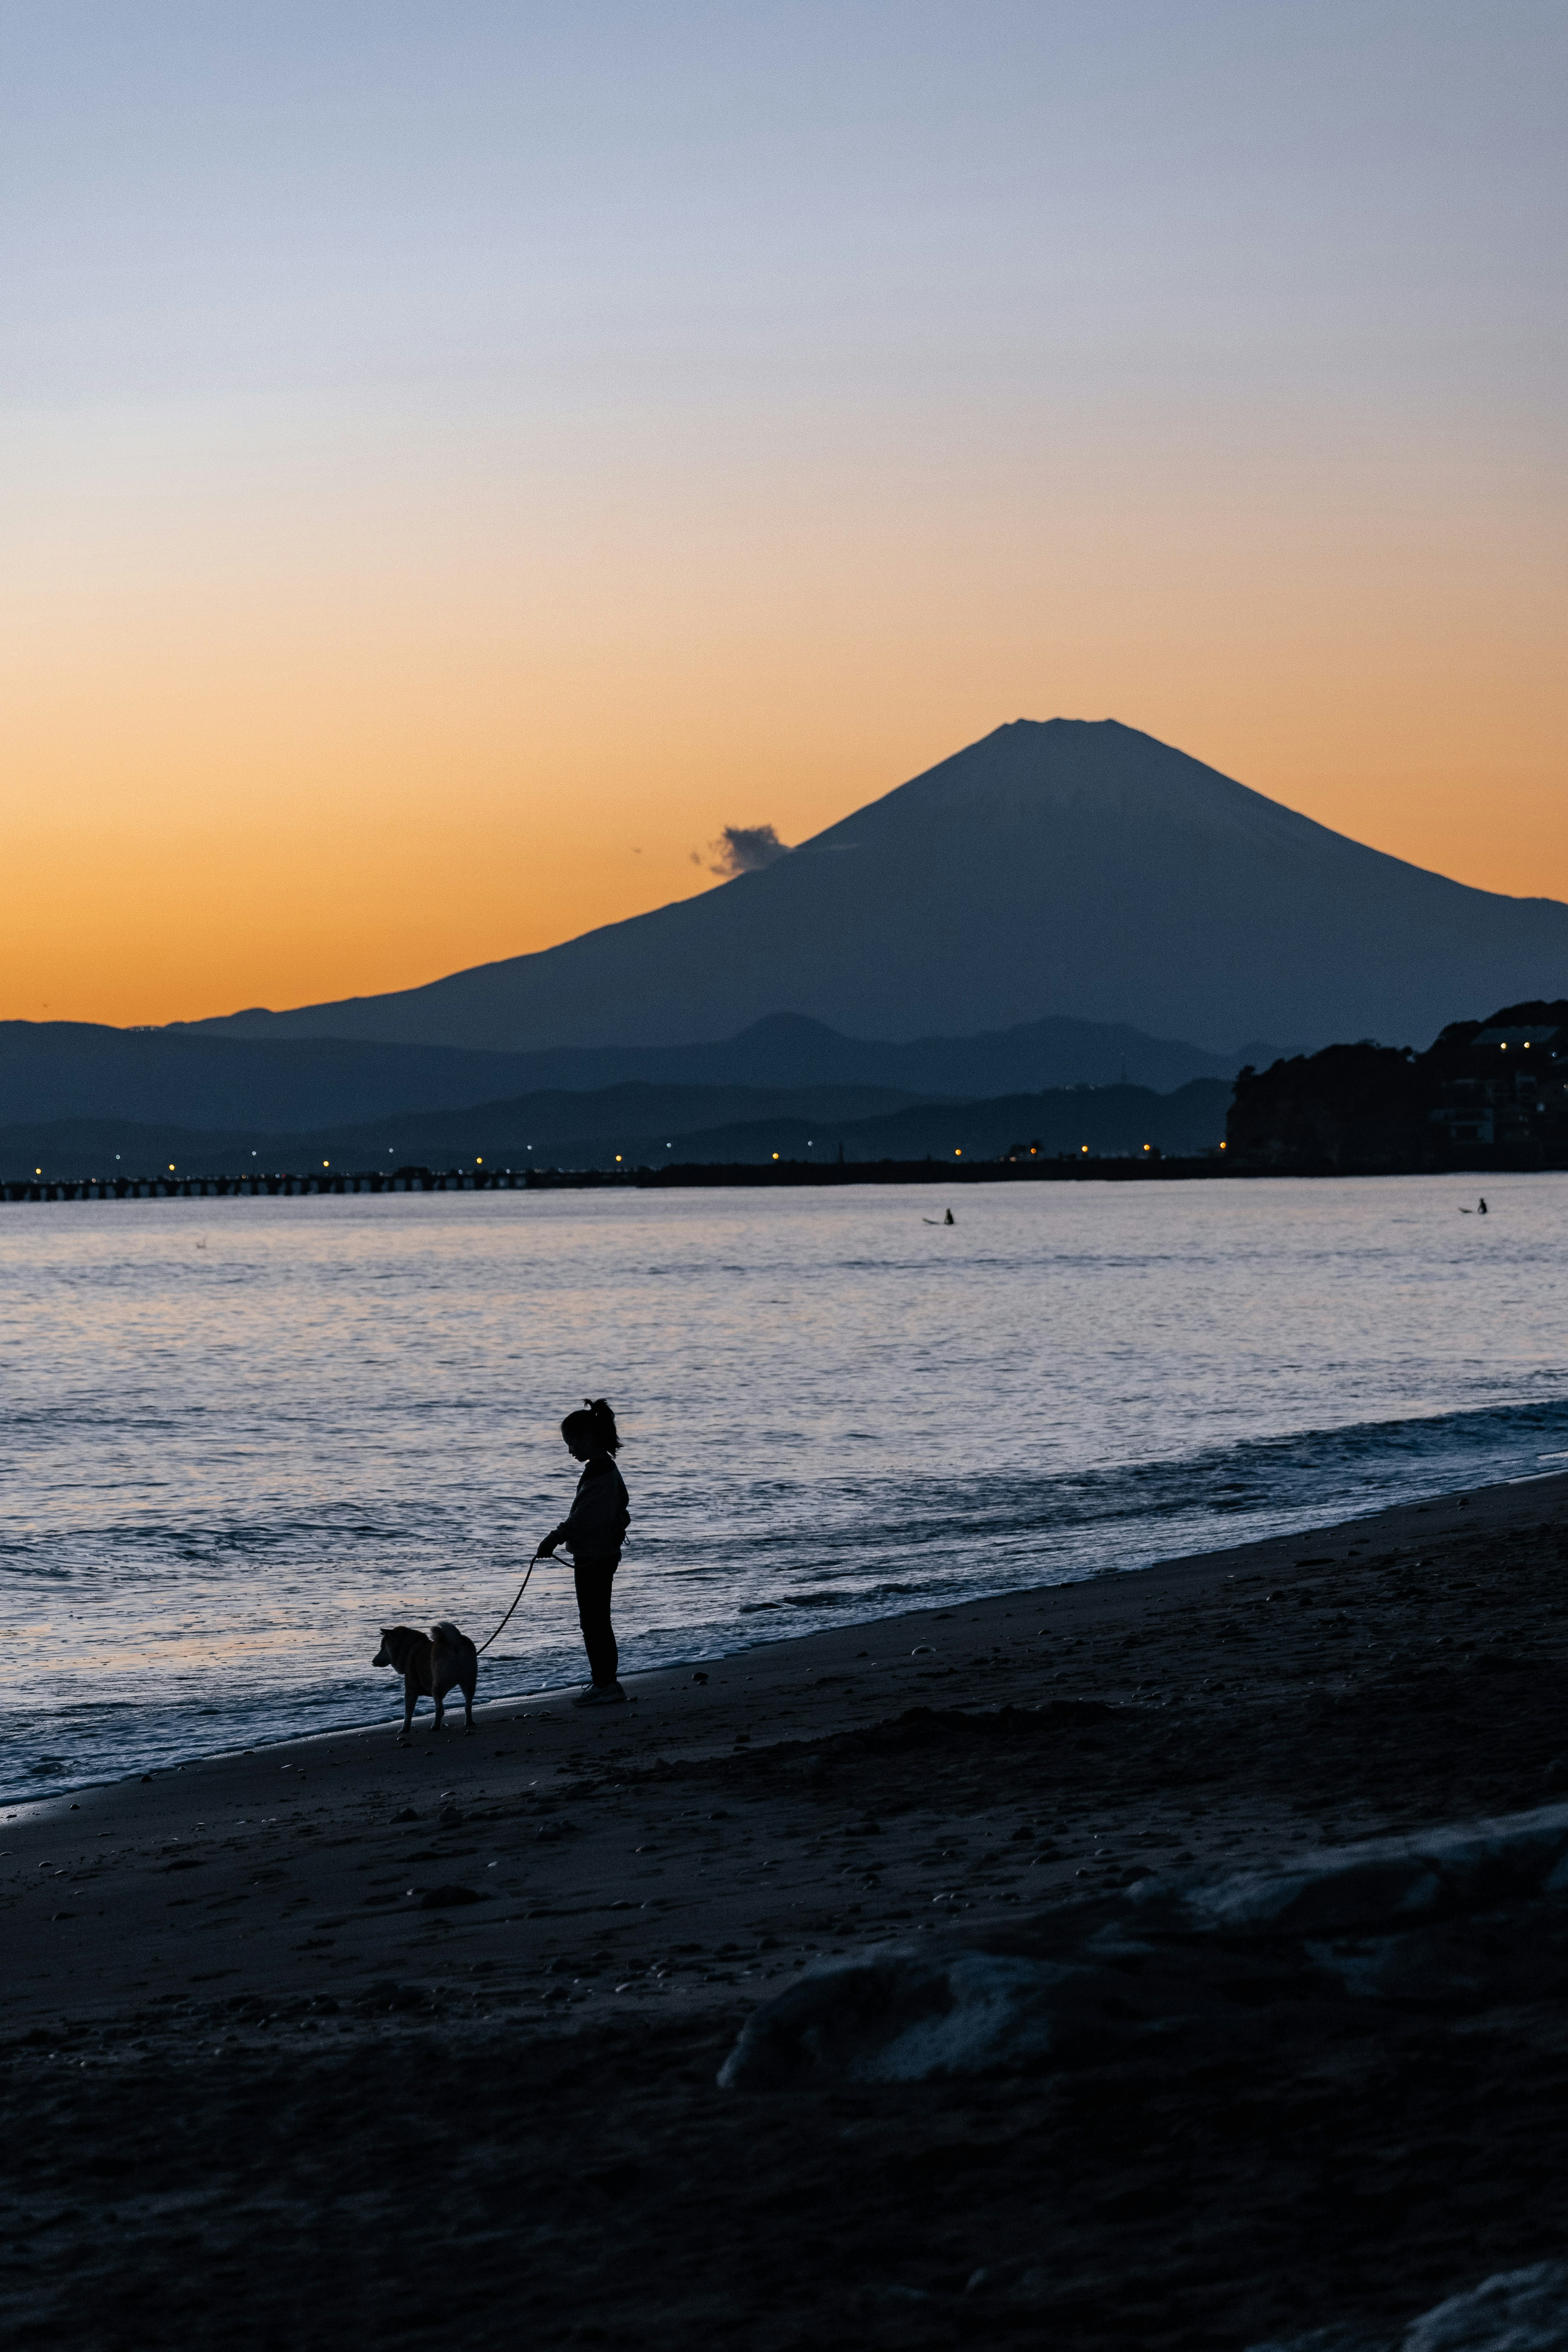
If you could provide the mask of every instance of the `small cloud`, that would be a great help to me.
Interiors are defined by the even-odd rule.
[[[725,825],[719,838],[710,845],[707,860],[694,851],[693,863],[709,863],[709,870],[724,878],[763,869],[787,853],[789,845],[781,841],[773,824],[752,826]]]

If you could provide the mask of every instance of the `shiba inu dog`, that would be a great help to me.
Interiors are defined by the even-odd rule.
[[[440,1622],[426,1633],[403,1625],[382,1629],[381,1646],[372,1663],[376,1667],[391,1667],[404,1676],[405,1713],[402,1737],[409,1734],[418,1696],[430,1695],[435,1702],[434,1729],[438,1732],[443,1728],[445,1695],[455,1685],[462,1688],[465,1703],[467,1733],[475,1730],[472,1707],[477,1678],[476,1647],[453,1622]]]

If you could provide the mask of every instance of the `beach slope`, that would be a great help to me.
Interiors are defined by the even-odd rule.
[[[476,1737],[384,1724],[9,1811],[0,1866],[8,1994],[0,2070],[11,2158],[0,2242],[9,2339],[18,2346],[403,2343],[450,2323],[468,2342],[660,2346],[1255,2345],[1334,2326],[1380,2344],[1443,2296],[1559,2252],[1568,2049],[1549,1952],[1530,1979],[1389,2000],[1297,1999],[1272,1978],[1234,1996],[1235,2033],[1171,2030],[1140,2044],[873,2084],[826,2068],[781,2089],[721,2088],[717,2078],[749,2016],[815,1971],[883,1952],[933,1959],[1037,1949],[1118,1917],[1156,1881],[1179,1888],[1568,1797],[1566,1481],[1553,1476],[1126,1575],[879,1622],[637,1679],[626,1708],[579,1716],[556,1696],[481,1709]]]

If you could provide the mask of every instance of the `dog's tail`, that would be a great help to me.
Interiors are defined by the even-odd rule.
[[[449,1621],[440,1621],[431,1628],[431,1637],[433,1642],[447,1647],[461,1647],[466,1638],[457,1625]]]

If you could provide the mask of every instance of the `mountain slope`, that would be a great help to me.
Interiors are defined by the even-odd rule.
[[[768,866],[706,894],[561,944],[396,993],[201,1024],[234,1035],[339,1036],[498,1049],[686,1043],[783,1011],[893,1039],[1010,1026],[1048,1014],[1174,1031],[1218,1051],[1258,1033],[1310,1042],[1370,1034],[1423,1044],[1461,1003],[1562,992],[1568,985],[1568,906],[1479,892],[1352,842],[1120,723],[1058,720],[1008,724]]]

